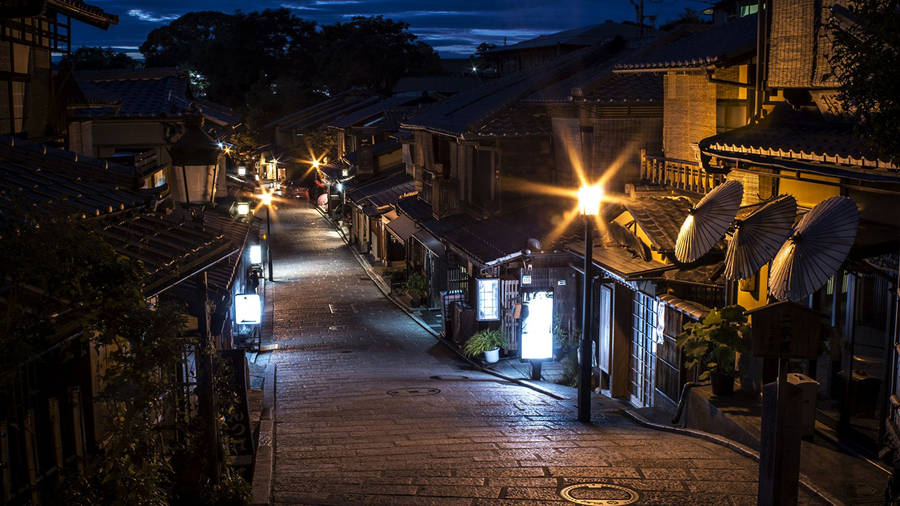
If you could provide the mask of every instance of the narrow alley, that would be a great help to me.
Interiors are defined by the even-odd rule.
[[[756,462],[708,441],[642,428],[612,409],[595,410],[592,426],[576,422],[573,401],[561,401],[473,369],[387,300],[373,284],[336,231],[313,208],[304,205],[279,208],[273,228],[274,286],[274,335],[278,348],[272,360],[277,363],[274,502],[284,504],[530,504],[565,501],[561,494],[570,484],[589,483],[624,486],[570,489],[572,499],[617,499],[619,504],[756,504]],[[801,491],[801,503],[810,503],[810,496]]]

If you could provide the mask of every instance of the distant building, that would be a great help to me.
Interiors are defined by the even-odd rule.
[[[594,45],[607,43],[618,37],[628,40],[638,39],[641,35],[641,27],[634,23],[626,22],[618,23],[609,20],[601,24],[572,29],[531,39],[510,45],[499,46],[486,52],[485,57],[489,68],[502,75],[534,68],[553,60],[565,54]],[[644,35],[650,35],[654,30],[650,27],[644,27]]]

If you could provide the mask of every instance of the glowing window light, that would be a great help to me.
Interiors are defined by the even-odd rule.
[[[522,336],[521,359],[552,359],[553,349],[552,327],[553,323],[553,303],[552,292],[527,292],[523,294],[523,299],[525,314],[522,324]]]
[[[499,309],[500,289],[499,279],[477,279],[477,291],[478,299],[477,306],[478,310],[477,315],[477,320],[482,321],[495,321],[500,319]]]
[[[251,264],[262,264],[262,257],[261,246],[257,244],[257,245],[250,245],[250,251],[249,255]]]
[[[262,309],[259,294],[240,294],[235,296],[235,315],[236,323],[241,324],[260,324]]]

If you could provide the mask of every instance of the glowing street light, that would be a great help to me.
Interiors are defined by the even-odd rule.
[[[593,185],[586,185],[579,188],[578,193],[579,210],[582,215],[588,215],[595,216],[599,214],[600,206],[604,193],[602,186],[598,184]]]
[[[590,422],[591,400],[591,385],[592,347],[591,322],[593,267],[592,253],[593,249],[593,220],[600,212],[600,205],[604,195],[603,187],[598,184],[582,186],[578,191],[578,199],[579,209],[584,221],[584,273],[583,292],[582,333],[580,348],[580,364],[578,380],[578,421],[586,423]]]
[[[318,169],[320,167],[320,163],[319,161],[314,159],[312,162],[312,166],[314,169]]]

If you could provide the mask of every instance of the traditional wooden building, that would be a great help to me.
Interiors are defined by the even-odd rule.
[[[78,0],[48,0],[33,2],[4,2],[0,9],[0,69],[3,73],[4,100],[0,100],[0,134],[21,136],[42,141],[57,141],[63,136],[66,126],[55,96],[57,92],[52,72],[51,58],[53,54],[68,54],[71,49],[72,20],[75,20],[104,30],[118,23],[118,17],[101,9]]]
[[[816,420],[873,454],[892,438],[897,448],[897,393],[897,293],[900,226],[894,203],[900,189],[900,170],[895,163],[879,159],[855,133],[836,96],[838,84],[828,58],[832,41],[826,21],[833,15],[842,15],[841,4],[825,6],[799,1],[772,2],[761,77],[766,86],[759,116],[743,128],[711,135],[699,141],[702,168],[709,173],[724,174],[745,184],[745,202],[765,202],[783,193],[795,197],[800,215],[829,197],[848,196],[859,209],[859,225],[849,257],[827,282],[799,302],[818,311],[830,332],[820,356],[814,360],[793,361],[792,370],[805,373],[819,381]],[[766,264],[753,276],[738,283],[736,302],[754,309],[768,303],[770,264]],[[773,369],[757,363],[764,381],[770,380]]]
[[[231,304],[234,293],[249,290],[244,273],[247,263],[245,251],[252,238],[250,225],[213,210],[204,213],[202,221],[186,214],[168,215],[151,212],[158,196],[153,191],[140,188],[139,172],[134,168],[6,136],[0,138],[0,170],[4,191],[0,192],[0,219],[4,224],[22,223],[36,213],[72,218],[94,228],[119,254],[140,261],[149,274],[142,293],[149,303],[165,298],[181,301],[195,321],[203,321],[212,306],[211,326],[187,332],[208,332],[209,343],[219,349],[231,348],[233,315]],[[0,493],[6,502],[40,502],[42,494],[53,487],[63,471],[81,466],[86,456],[96,451],[107,434],[108,422],[98,400],[108,350],[81,335],[83,329],[65,324],[74,313],[71,301],[60,301],[35,286],[16,287],[27,296],[14,302],[39,305],[33,309],[35,317],[58,319],[47,327],[61,330],[29,344],[31,348],[24,360],[11,370],[2,371],[9,387],[4,390],[0,421],[7,473],[0,473]],[[171,364],[183,372],[181,391],[172,393],[170,407],[189,406],[196,397],[196,349],[184,349],[181,364]],[[10,286],[0,287],[0,306],[10,304]]]

